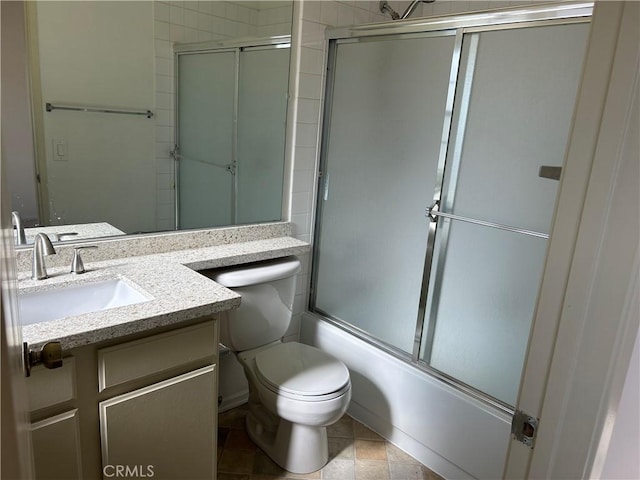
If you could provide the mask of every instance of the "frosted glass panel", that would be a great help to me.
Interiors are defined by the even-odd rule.
[[[456,146],[462,150],[460,171],[455,192],[446,191],[446,198],[455,193],[454,213],[541,232],[548,233],[559,182],[537,176],[541,165],[562,166],[578,86],[581,74],[589,24],[577,24],[476,33],[479,38],[476,62],[463,143]],[[469,34],[464,38],[462,64],[466,66],[471,42]]]
[[[436,324],[430,366],[514,406],[517,393],[546,251],[545,239],[460,222],[445,220],[440,228],[446,228],[445,224],[449,224],[449,235],[440,282]]]
[[[538,176],[540,166],[562,166],[589,29],[588,23],[486,32],[464,36],[461,76],[473,79],[468,105],[457,101],[463,96],[457,91],[452,134],[455,144],[449,147],[442,210],[463,216],[548,233],[553,215],[558,181]],[[511,405],[515,404],[546,251],[545,239],[464,223],[458,220],[439,220],[429,306],[432,337],[425,336],[420,357],[435,368]],[[472,35],[478,41],[474,72],[467,72],[467,65],[473,65]],[[462,116],[466,107],[466,122]]]
[[[428,227],[423,210],[431,203],[435,186],[454,42],[453,36],[379,40],[359,43],[342,43],[337,46],[330,124],[326,146],[325,182],[321,194],[322,210],[316,278],[315,308],[406,352],[411,352],[415,333]]]
[[[282,195],[289,67],[289,48],[243,50],[240,57],[238,130],[237,201],[237,223],[247,223],[280,220],[282,216]]]
[[[181,149],[179,197],[179,210],[180,228],[197,228],[232,224],[232,193],[233,177],[224,167],[232,161],[234,104],[235,98],[235,52],[179,55],[179,144]]]

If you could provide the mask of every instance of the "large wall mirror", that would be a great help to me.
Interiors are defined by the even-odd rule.
[[[265,222],[281,220],[284,170],[291,28],[293,1],[221,1],[169,2],[150,1],[2,2],[2,157],[12,202],[28,242],[38,230],[48,232],[53,240],[68,241],[85,238]]]

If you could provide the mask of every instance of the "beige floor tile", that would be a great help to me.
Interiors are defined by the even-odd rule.
[[[399,448],[392,444],[386,441],[386,445],[387,457],[389,462],[407,463],[411,464],[420,465],[420,462]]]
[[[245,430],[246,407],[240,407],[219,415],[218,444],[218,480],[445,480],[422,465],[418,461],[365,426],[346,415],[328,429],[329,463],[320,471],[304,474],[295,474],[284,470],[274,462],[250,440]]]
[[[321,478],[321,470],[320,470],[306,474],[297,474],[289,472],[287,472],[287,479],[304,480],[320,480]]]
[[[253,465],[253,469],[252,471],[254,475],[258,474],[276,476],[280,478],[286,477],[286,473],[284,469],[278,465],[269,457],[262,451],[258,450],[256,453]]]
[[[354,440],[349,438],[341,438],[336,437],[328,439],[328,444],[329,458],[330,462],[333,458],[354,459]]]
[[[356,460],[355,464],[356,480],[390,480],[389,464],[384,461]]]
[[[327,433],[328,437],[354,438],[354,421],[348,415],[344,415],[339,421],[334,424],[327,427]]]
[[[220,414],[218,418],[218,423],[219,427],[238,428],[244,428],[245,424],[245,419],[247,411],[246,406],[242,406],[230,410]]]
[[[255,455],[255,451],[243,450],[237,450],[225,449],[222,454],[218,463],[218,471],[225,473],[235,473],[248,474],[252,473],[253,464]]]
[[[353,460],[349,460],[335,459],[323,468],[321,472],[321,476],[322,480],[355,480],[355,464]]]
[[[385,442],[382,442],[369,440],[355,439],[355,455],[357,460],[368,460],[387,461],[387,455],[385,446]]]
[[[436,473],[424,466],[422,466],[424,480],[445,480],[445,479]]]
[[[218,473],[217,478],[217,480],[253,480],[250,475],[246,474],[242,474],[222,473]]]
[[[354,425],[355,437],[361,439],[373,440],[378,441],[385,441],[385,439],[364,425],[354,420]]]
[[[390,475],[391,480],[424,480],[423,470],[421,465],[417,464],[397,463],[389,463]]]
[[[227,435],[224,445],[224,449],[235,449],[254,450],[258,448],[252,441],[247,434],[244,429],[230,429]]]

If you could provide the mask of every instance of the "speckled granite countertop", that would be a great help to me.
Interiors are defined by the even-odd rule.
[[[49,279],[35,281],[30,279],[30,272],[19,272],[18,277],[20,291],[24,293],[47,290],[116,278],[121,278],[152,298],[145,302],[24,326],[22,330],[23,340],[36,348],[49,341],[57,340],[61,342],[63,350],[116,338],[213,314],[238,307],[240,303],[239,295],[219,285],[195,271],[258,261],[290,255],[306,254],[310,248],[308,243],[289,237],[279,237],[185,250],[90,263],[85,259],[86,274],[72,275],[68,273],[68,267],[48,267]]]
[[[33,244],[34,239],[36,234],[41,233],[47,233],[52,241],[73,241],[98,238],[103,237],[109,237],[123,235],[127,234],[108,223],[104,222],[97,223],[76,224],[55,226],[25,228],[25,235],[28,244]],[[56,240],[51,234],[56,234],[61,235],[66,233],[68,236],[63,236],[60,240]],[[14,235],[18,235],[16,231]]]

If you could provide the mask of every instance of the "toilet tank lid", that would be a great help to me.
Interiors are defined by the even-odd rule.
[[[236,266],[214,271],[207,272],[207,276],[223,286],[232,288],[253,285],[283,279],[297,274],[301,268],[301,262],[296,256],[290,256],[262,262]]]

